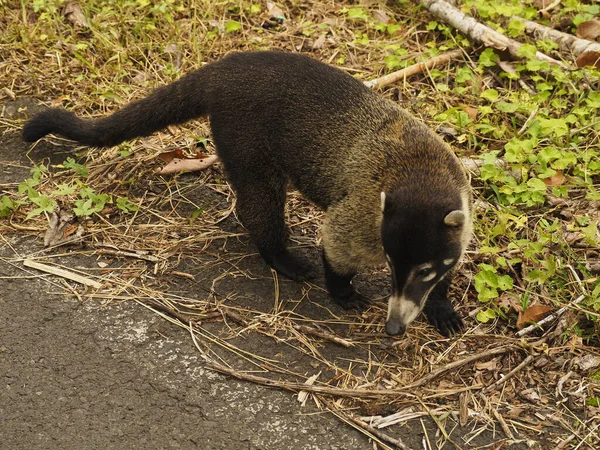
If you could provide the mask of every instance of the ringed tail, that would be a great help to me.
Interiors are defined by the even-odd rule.
[[[116,145],[124,141],[137,137],[147,136],[170,125],[179,124],[207,114],[207,100],[204,86],[208,85],[206,80],[209,67],[204,67],[184,76],[171,84],[156,89],[147,97],[130,103],[110,116],[94,119],[81,119],[71,112],[60,108],[50,108],[37,114],[27,121],[22,131],[22,138],[28,142],[34,142],[50,133],[62,136],[87,146],[108,147]]]

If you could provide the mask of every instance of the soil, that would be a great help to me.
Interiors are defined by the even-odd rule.
[[[0,447],[8,449],[271,449],[375,449],[368,437],[318,407],[310,400],[302,407],[296,395],[223,376],[206,369],[189,333],[136,302],[91,300],[81,296],[79,286],[23,268],[18,258],[40,252],[43,246],[41,237],[25,232],[2,235],[0,242],[0,411]],[[254,308],[269,310],[273,301],[273,280],[270,272],[244,236],[212,244],[204,258],[218,258],[220,253],[248,255],[240,258],[240,270],[253,276],[225,278],[214,287],[222,293],[236,292],[230,304],[242,306],[251,302]],[[57,147],[40,145],[30,153],[14,129],[0,137],[0,185],[9,188],[27,178],[32,165],[51,155],[54,162],[64,160],[68,147],[61,153]],[[297,372],[311,374],[318,370],[306,358],[273,339],[257,333],[249,333],[230,340],[244,343],[244,349],[269,357],[276,355]],[[296,302],[297,311],[308,317],[345,313],[329,303],[324,292],[314,286],[281,280],[281,299],[302,299],[307,290],[311,291],[310,300]],[[181,293],[197,293],[210,288],[212,282],[224,268],[214,264],[204,267],[196,261],[183,260],[177,270],[194,274],[198,282],[182,279],[166,283],[164,288]],[[439,432],[434,423],[424,418],[395,427],[395,432],[411,448],[423,448],[424,428],[433,442]],[[450,436],[464,448],[494,447],[506,439],[501,433],[484,432],[466,445],[460,438],[470,431],[453,425]],[[66,253],[52,260],[74,268],[97,268],[97,257],[88,254]],[[352,349],[336,348],[330,357],[347,366],[352,356]],[[220,322],[205,325],[214,335],[231,337],[226,323]],[[373,292],[386,292],[386,279],[374,277],[368,284]],[[319,261],[318,248],[302,250],[317,265]],[[244,232],[232,218],[222,226]],[[18,118],[20,108],[15,108],[7,113],[11,119]],[[70,285],[73,295],[64,295]],[[365,277],[357,283],[367,286]]]

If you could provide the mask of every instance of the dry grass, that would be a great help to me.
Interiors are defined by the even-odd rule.
[[[177,148],[196,152],[198,140],[189,136],[210,137],[206,122],[175,127],[115,149],[86,151],[87,185],[97,192],[126,197],[139,208],[126,214],[111,204],[81,223],[85,234],[67,247],[45,249],[26,257],[51,262],[66,256],[85,255],[111,262],[109,266],[80,272],[102,284],[102,289],[85,291],[57,280],[52,283],[84,301],[135,301],[189,332],[209,368],[242,379],[295,392],[371,437],[382,448],[403,448],[401,424],[430,416],[438,428],[429,448],[449,443],[458,448],[472,448],[482,432],[495,432],[494,449],[520,444],[541,448],[596,448],[600,441],[600,409],[588,401],[600,397],[600,383],[592,376],[600,364],[599,350],[572,330],[582,312],[593,317],[594,310],[577,304],[548,326],[518,339],[512,322],[499,318],[485,325],[473,318],[482,309],[471,282],[478,262],[486,259],[477,250],[485,239],[479,232],[452,293],[468,322],[465,334],[446,340],[419,321],[403,339],[391,339],[384,335],[385,300],[383,290],[369,310],[351,315],[337,315],[322,301],[317,314],[301,313],[298,304],[324,297],[322,285],[306,283],[293,293],[275,276],[262,278],[245,264],[248,254],[223,250],[245,233],[235,220],[234,198],[218,166],[201,174],[160,177],[153,174],[159,152]],[[397,35],[376,32],[369,23],[348,19],[336,4],[313,1],[280,5],[287,20],[278,26],[264,9],[255,13],[238,2],[176,2],[161,14],[115,2],[117,6],[102,9],[104,2],[90,2],[83,10],[92,27],[77,27],[57,10],[48,9],[48,20],[16,2],[4,2],[0,23],[7,31],[0,42],[0,85],[5,86],[4,96],[31,97],[90,116],[104,114],[189,70],[233,50],[268,48],[311,52],[321,60],[331,62],[364,79],[373,79],[386,71],[382,60],[399,41],[407,51],[403,58],[412,62],[432,46],[456,45],[457,39],[424,29],[429,19],[421,9],[416,20],[408,6],[385,9],[365,7],[371,14],[383,14],[402,25]],[[427,72],[383,94],[404,99],[407,107],[431,122],[431,111],[470,102],[470,94],[461,99],[437,91]],[[292,192],[287,208],[294,247],[318,247],[321,214]],[[0,232],[39,235],[48,228],[44,214],[25,222],[27,205],[0,224]],[[240,301],[246,293],[237,291],[235,280],[257,280],[274,288],[268,296],[269,308]],[[589,280],[580,281],[576,272],[562,283],[560,305],[590,293]],[[73,183],[81,176],[54,166],[36,188],[48,194],[61,183]],[[8,117],[0,122],[6,138],[19,129],[23,121]],[[442,67],[442,79],[453,79],[457,65],[472,65],[468,59]],[[458,153],[469,157],[477,150],[469,140],[455,142]],[[230,19],[240,22],[243,30],[232,34],[219,31]],[[63,208],[69,209],[77,194],[60,198]],[[577,253],[590,250],[571,246],[569,262],[577,260]],[[39,146],[65,145],[60,139],[50,137]],[[15,194],[16,184],[0,184],[5,193]],[[481,183],[476,180],[480,209],[483,204]],[[495,76],[483,74],[481,80],[491,86]],[[177,286],[181,283],[191,283],[193,293]],[[24,255],[3,262],[19,265]],[[381,281],[385,274],[374,273],[369,276]],[[480,210],[479,218],[485,221],[487,212]],[[271,350],[285,348],[283,356]],[[556,291],[539,293],[552,297]],[[359,43],[365,35],[369,44]]]

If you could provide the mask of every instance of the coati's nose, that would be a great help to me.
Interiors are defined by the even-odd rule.
[[[385,329],[387,334],[393,336],[399,335],[403,335],[404,334],[406,330],[406,326],[405,326],[401,323],[398,321],[392,320],[388,320],[386,323]]]

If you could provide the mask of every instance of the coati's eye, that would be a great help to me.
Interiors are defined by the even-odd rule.
[[[421,282],[428,282],[432,280],[436,277],[437,273],[435,272],[431,266],[425,266],[418,270],[417,275]]]
[[[428,267],[427,267],[420,269],[417,274],[420,278],[425,278],[432,273],[432,268]]]

